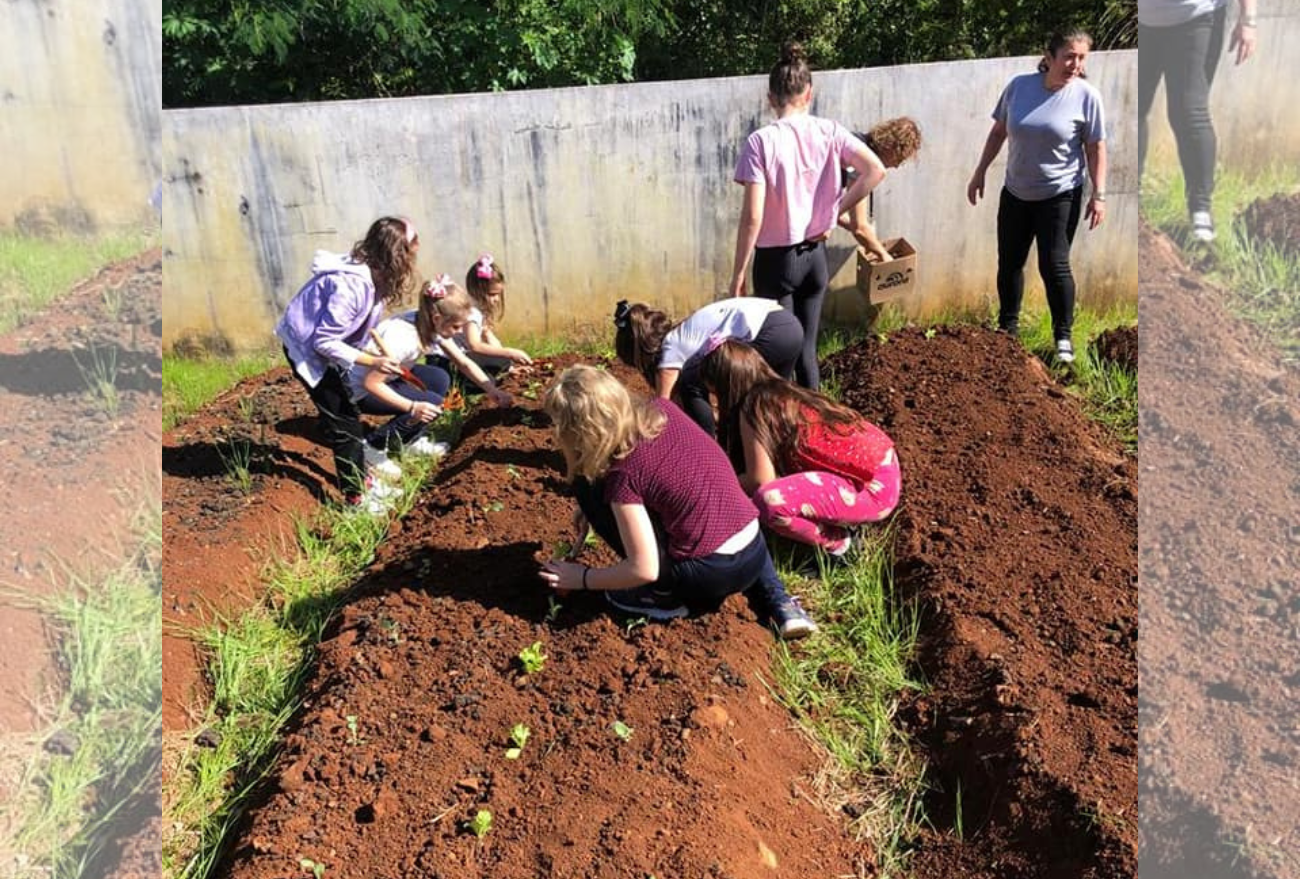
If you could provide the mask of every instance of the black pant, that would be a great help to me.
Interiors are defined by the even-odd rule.
[[[819,389],[820,381],[817,346],[822,306],[830,280],[825,241],[818,241],[780,247],[756,248],[754,257],[753,288],[755,295],[776,300],[796,317],[803,330],[802,348],[795,366],[795,378],[798,384],[813,390]]]
[[[783,310],[770,313],[750,345],[777,374],[787,379],[791,377],[805,341],[804,332],[797,318],[788,311]],[[674,389],[677,401],[685,413],[711,436],[716,436],[716,426],[709,392],[700,376],[701,359],[697,359],[682,370]]]
[[[1210,113],[1209,95],[1225,39],[1227,6],[1172,27],[1139,27],[1139,157],[1140,173],[1144,165],[1148,142],[1148,118],[1161,79],[1165,82],[1168,119],[1174,134],[1184,179],[1188,212],[1210,211],[1214,182],[1217,140]]]
[[[788,594],[778,575],[760,529],[750,544],[735,554],[714,553],[697,559],[675,560],[661,558],[660,579],[651,585],[658,590],[672,593],[675,598],[690,608],[702,610],[715,610],[728,596],[756,586],[769,609]],[[604,501],[604,482],[576,479],[573,486],[575,498],[593,530],[622,558],[626,556],[611,505]],[[658,523],[651,513],[657,535],[662,536]]]
[[[404,445],[409,445],[425,433],[429,425],[413,417],[407,409],[396,409],[373,395],[368,394],[357,402],[359,407],[365,414],[382,415],[395,415],[388,422],[371,433],[367,441],[376,449],[389,449],[395,436]],[[389,387],[407,400],[437,404],[442,402],[450,386],[451,378],[446,370],[436,366],[417,364],[411,367],[411,371],[425,384],[428,390],[423,391],[402,379],[390,383]]]
[[[346,498],[359,496],[363,490],[365,469],[363,451],[365,431],[357,405],[352,401],[346,375],[340,368],[332,364],[328,366],[322,380],[312,388],[298,372],[286,349],[285,356],[296,379],[302,384],[317,407],[320,415],[320,424],[328,442],[333,450],[336,475],[340,489]]]
[[[1038,268],[1044,283],[1056,341],[1071,337],[1076,288],[1069,260],[1070,250],[1080,217],[1082,201],[1082,187],[1042,201],[1027,201],[1017,198],[1004,187],[1001,193],[998,214],[998,262],[997,285],[999,300],[999,328],[1017,333],[1024,283],[1024,268],[1031,245],[1037,242]]]

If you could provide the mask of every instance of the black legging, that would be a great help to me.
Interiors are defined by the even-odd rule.
[[[753,289],[755,295],[776,300],[797,319],[803,330],[802,348],[795,367],[795,378],[798,384],[816,391],[820,385],[817,345],[822,305],[830,280],[825,241],[818,241],[780,247],[756,248],[753,264]]]
[[[1037,242],[1038,268],[1044,284],[1056,340],[1068,340],[1071,336],[1076,288],[1070,264],[1070,248],[1080,219],[1082,187],[1042,201],[1025,201],[1014,196],[1004,187],[1001,193],[997,220],[998,254],[997,286],[999,297],[999,328],[1013,333],[1017,332],[1024,285],[1024,268],[1031,245]]]
[[[1183,24],[1170,27],[1139,26],[1140,55],[1139,60],[1139,170],[1144,167],[1148,143],[1148,118],[1161,79],[1165,82],[1168,118],[1174,134],[1184,179],[1188,212],[1210,211],[1214,184],[1217,140],[1210,113],[1209,95],[1225,39],[1227,8],[1223,6]]]
[[[783,310],[769,313],[759,332],[749,344],[777,374],[786,379],[791,377],[805,340],[799,321],[790,312]],[[674,389],[676,401],[685,413],[711,436],[716,436],[716,425],[709,391],[700,377],[701,358],[697,358],[682,369]]]
[[[328,365],[322,378],[315,387],[311,387],[298,372],[287,350],[283,349],[293,375],[304,387],[319,411],[321,427],[334,453],[334,463],[339,487],[346,498],[353,499],[363,492],[365,468],[363,450],[365,431],[358,407],[352,400],[345,373],[335,365]]]
[[[430,424],[415,418],[406,408],[396,409],[373,394],[367,394],[358,401],[358,408],[367,414],[393,416],[387,423],[371,432],[367,441],[373,448],[387,450],[395,437],[403,446],[411,444],[426,433]],[[403,379],[390,382],[388,387],[406,400],[437,405],[442,403],[451,383],[451,376],[444,368],[424,364],[415,364],[410,367],[412,373],[424,383],[427,389],[423,391]]]

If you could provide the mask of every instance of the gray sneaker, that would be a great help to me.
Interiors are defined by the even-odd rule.
[[[1208,243],[1215,240],[1216,234],[1213,218],[1209,211],[1193,211],[1191,215],[1192,234],[1197,241]]]
[[[818,627],[808,614],[803,610],[797,598],[787,595],[773,603],[770,613],[771,620],[776,626],[780,636],[784,640],[792,640],[800,638],[817,631]]]
[[[1062,339],[1057,341],[1056,346],[1056,356],[1059,361],[1063,363],[1073,363],[1075,358],[1072,342],[1068,339]]]

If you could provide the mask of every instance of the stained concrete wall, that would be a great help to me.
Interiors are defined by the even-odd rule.
[[[563,334],[578,325],[605,321],[617,298],[650,300],[680,315],[721,295],[729,279],[742,189],[731,181],[738,148],[748,133],[768,120],[765,76],[478,95],[163,112],[165,285],[164,318],[168,343],[188,333],[220,333],[240,348],[266,344],[276,318],[303,280],[315,248],[346,249],[377,215],[412,215],[422,229],[421,271],[462,275],[480,249],[491,250],[509,272],[506,338],[532,333]],[[965,202],[965,188],[991,122],[989,114],[1006,80],[1036,64],[1034,57],[815,73],[815,112],[859,129],[894,115],[912,115],[927,137],[919,160],[893,173],[876,192],[876,216],[883,235],[905,235],[921,253],[919,290],[900,304],[914,314],[985,303],[994,299],[996,190],[1003,174],[1000,161],[989,174],[990,198],[974,209]],[[1099,231],[1080,230],[1075,250],[1082,300],[1094,305],[1135,300],[1137,291],[1136,52],[1095,53],[1089,61],[1090,78],[1104,93],[1111,158],[1109,218]],[[827,317],[851,321],[862,315],[850,237],[838,230],[829,248],[835,273]]]
[[[11,0],[0,5],[0,194],[0,227],[61,226],[81,231],[140,223],[150,217],[149,195],[160,174],[161,36],[161,0]]]
[[[1292,99],[1296,69],[1293,52],[1300,38],[1300,4],[1292,0],[1258,0],[1257,46],[1255,56],[1238,66],[1226,48],[1218,67],[1211,93],[1211,110],[1219,143],[1219,165],[1244,173],[1257,173],[1276,165],[1293,169],[1300,161],[1300,116]],[[1171,130],[1168,126],[1164,90],[1157,95],[1151,119],[1150,167],[1170,166],[1177,161]],[[1229,3],[1228,34],[1236,21],[1237,2]]]

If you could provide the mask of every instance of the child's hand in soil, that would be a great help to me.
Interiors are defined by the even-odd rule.
[[[509,393],[498,388],[495,388],[488,392],[488,396],[495,404],[499,408],[509,408],[513,402],[513,398]]]
[[[553,560],[544,564],[538,576],[549,586],[561,594],[568,594],[569,592],[581,590],[583,577],[587,570],[587,566],[573,562]]]

